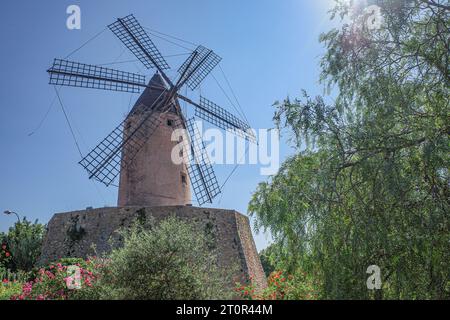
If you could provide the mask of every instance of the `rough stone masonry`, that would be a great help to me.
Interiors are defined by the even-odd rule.
[[[247,217],[233,210],[215,209],[185,206],[135,207],[111,207],[77,211],[55,214],[49,222],[46,236],[44,240],[41,257],[39,263],[44,264],[65,257],[78,257],[85,258],[94,254],[93,245],[97,254],[111,252],[111,241],[120,247],[120,237],[117,230],[123,227],[128,227],[137,219],[144,222],[153,219],[157,222],[171,215],[183,219],[197,223],[199,227],[213,235],[217,249],[219,267],[226,269],[235,270],[237,278],[247,278],[252,277],[257,289],[261,289],[267,286],[266,279],[255,245]],[[230,283],[231,288],[235,283]]]

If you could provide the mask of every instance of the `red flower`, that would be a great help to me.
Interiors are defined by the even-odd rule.
[[[11,253],[7,252],[5,253],[6,257],[9,257],[11,255],[9,254]]]
[[[8,279],[3,279],[2,282],[3,283],[7,284],[9,282]]]

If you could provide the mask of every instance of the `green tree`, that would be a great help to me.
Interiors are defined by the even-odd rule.
[[[272,272],[276,271],[277,265],[277,253],[279,249],[277,245],[275,244],[271,244],[266,248],[262,250],[259,254],[259,257],[264,271],[267,278]]]
[[[352,298],[437,299],[450,298],[450,244],[449,140],[450,128],[449,89],[449,69],[450,7],[448,1],[404,0],[370,1],[380,7],[382,20],[379,28],[371,29],[368,21],[374,17],[355,1],[337,1],[331,17],[346,19],[342,26],[322,35],[320,39],[327,49],[321,61],[322,82],[334,96],[311,98],[306,92],[298,99],[276,103],[275,121],[279,128],[287,130],[299,152],[285,162],[279,172],[269,181],[260,184],[249,205],[249,211],[257,218],[257,227],[270,229],[280,247],[282,260],[287,269],[301,268],[311,272],[316,271],[322,285],[322,296],[326,298]],[[374,293],[366,288],[367,267],[373,263],[381,268],[382,288]]]
[[[157,224],[153,223],[150,229],[137,224],[133,228],[122,231],[124,246],[113,251],[109,256],[99,283],[102,298],[113,299],[143,299],[156,300],[189,299],[212,299],[227,298],[232,292],[230,285],[232,280],[228,273],[218,267],[216,255],[212,250],[208,236],[197,225],[170,217]]]
[[[13,272],[22,271],[28,272],[33,269],[41,253],[41,247],[46,228],[45,225],[38,223],[37,219],[33,224],[24,217],[20,222],[16,222],[13,227],[11,227],[7,233],[0,234],[0,241],[10,253],[10,259],[5,267]]]

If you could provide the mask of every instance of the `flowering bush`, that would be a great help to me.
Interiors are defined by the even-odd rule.
[[[1,271],[7,270],[9,267],[11,263],[12,257],[10,252],[5,242],[4,241],[1,245],[0,250],[0,270],[3,269],[5,269]]]
[[[285,271],[279,270],[271,273],[268,278],[268,287],[260,292],[256,291],[252,278],[249,279],[249,283],[242,285],[237,283],[235,290],[240,298],[247,300],[313,300],[318,299],[318,283],[314,282],[305,272],[296,272],[296,276],[286,273]]]
[[[102,266],[97,261],[89,260],[85,261],[80,259],[63,259],[56,263],[48,265],[48,267],[39,269],[35,276],[34,280],[23,283],[21,292],[12,296],[11,300],[41,300],[94,299],[97,294],[94,285],[98,279],[99,270]]]

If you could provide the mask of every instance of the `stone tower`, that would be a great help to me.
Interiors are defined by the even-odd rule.
[[[180,116],[177,111],[177,106],[173,105],[168,112],[162,114],[158,113],[156,116],[161,115],[161,123],[153,133],[144,132],[144,136],[150,136],[145,141],[141,149],[127,166],[123,166],[120,175],[118,199],[118,206],[154,206],[191,205],[191,197],[189,175],[185,164],[174,164],[171,158],[173,148],[179,141],[171,141],[173,131],[176,125],[182,123]],[[127,127],[132,128],[134,123],[138,122],[150,112],[148,108],[152,106],[157,99],[162,97],[166,86],[161,76],[157,72],[149,82],[148,86],[136,102],[127,118],[125,126],[125,137],[127,133]],[[128,159],[127,148],[122,153],[122,159]]]

